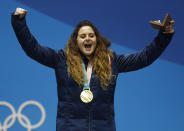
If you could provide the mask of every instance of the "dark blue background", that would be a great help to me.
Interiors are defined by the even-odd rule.
[[[175,27],[176,33],[171,43],[159,59],[150,66],[144,69],[134,72],[121,74],[118,79],[115,97],[115,110],[117,127],[117,131],[184,131],[184,91],[183,87],[184,79],[184,64],[183,41],[182,43],[184,18],[182,16],[184,2],[181,0],[156,0],[152,1],[146,0],[95,0],[91,1],[81,0],[0,0],[0,39],[1,43],[0,54],[0,101],[9,101],[14,107],[17,110],[22,103],[28,100],[34,100],[40,102],[45,108],[47,115],[45,123],[39,128],[34,131],[54,131],[56,121],[57,93],[55,76],[53,70],[37,63],[26,56],[19,45],[11,26],[10,19],[10,13],[15,11],[16,7],[21,7],[28,10],[27,23],[31,31],[41,44],[55,49],[64,48],[66,43],[76,24],[80,21],[86,19],[92,21],[103,35],[112,41],[112,49],[118,53],[133,53],[143,48],[150,43],[157,34],[157,31],[151,28],[148,21],[160,19],[163,20],[166,13],[169,13],[176,22]],[[34,125],[40,118],[40,111],[33,107],[25,109],[25,113]],[[0,122],[3,123],[4,119],[11,113],[8,108],[0,107]],[[12,128],[7,131],[13,131],[17,130],[22,131],[26,130],[16,121]]]

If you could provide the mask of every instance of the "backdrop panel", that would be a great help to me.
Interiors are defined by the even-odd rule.
[[[17,115],[14,123],[6,130],[11,131],[24,131],[28,129],[27,125],[31,125],[32,127],[46,117],[39,127],[31,130],[38,131],[54,131],[56,123],[57,93],[55,74],[53,70],[34,61],[27,57],[19,45],[11,26],[11,14],[17,6],[28,10],[27,23],[31,31],[36,38],[43,46],[47,46],[54,49],[64,48],[71,33],[78,22],[84,19],[92,20],[99,29],[101,33],[112,41],[112,49],[118,53],[133,53],[141,49],[150,43],[157,34],[157,31],[153,30],[149,24],[149,20],[155,20],[164,18],[165,13],[170,13],[173,18],[176,22],[175,26],[176,32],[174,37],[171,43],[159,59],[150,66],[138,71],[120,74],[118,80],[115,95],[115,117],[118,131],[184,131],[184,95],[184,88],[183,84],[184,78],[184,66],[182,36],[184,19],[180,16],[184,9],[182,6],[184,2],[180,0],[173,1],[169,0],[162,0],[164,1],[155,0],[151,2],[144,0],[137,1],[133,0],[106,1],[102,0],[87,1],[79,0],[74,1],[62,0],[7,0],[1,0],[0,3],[0,39],[1,43],[0,56],[0,127],[7,127],[10,122],[3,124],[13,112]],[[19,121],[20,117],[24,122],[24,124]],[[18,113],[23,105],[22,112]]]

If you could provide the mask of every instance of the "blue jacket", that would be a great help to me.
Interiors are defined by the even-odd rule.
[[[155,61],[161,54],[167,46],[171,39],[173,34],[163,34],[159,32],[158,36],[144,49],[134,54],[126,54],[118,55],[114,53],[114,57],[111,64],[113,73],[112,77],[112,81],[107,89],[108,90],[103,90],[100,86],[99,80],[94,71],[92,74],[90,84],[91,90],[94,94],[94,98],[92,102],[88,104],[83,103],[80,99],[80,94],[82,89],[67,72],[66,58],[64,50],[54,50],[40,45],[32,35],[29,30],[26,24],[25,18],[19,19],[18,20],[18,16],[12,15],[12,25],[18,40],[23,49],[28,56],[42,64],[50,67],[54,69],[57,81],[58,97],[57,119],[56,123],[56,127],[57,131],[115,131],[116,129],[114,116],[114,95],[117,77],[119,73],[132,71],[140,69],[149,65]]]

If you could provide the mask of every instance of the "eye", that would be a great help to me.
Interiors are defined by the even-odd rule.
[[[90,35],[89,33],[89,37],[93,38],[95,36],[92,32]]]
[[[87,35],[84,34],[80,35],[80,38],[84,39],[86,36]]]

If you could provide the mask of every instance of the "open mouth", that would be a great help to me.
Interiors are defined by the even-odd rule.
[[[85,49],[88,51],[90,51],[92,46],[92,44],[91,43],[88,43],[84,44]]]

